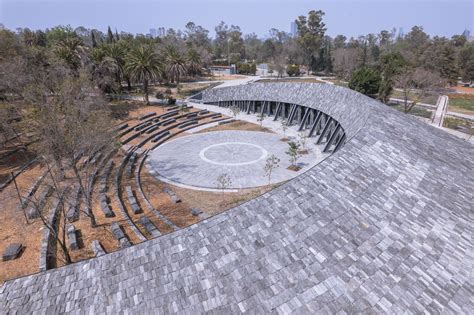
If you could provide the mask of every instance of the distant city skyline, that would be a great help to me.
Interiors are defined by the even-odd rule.
[[[280,0],[220,0],[193,1],[189,0],[160,0],[156,1],[140,0],[133,2],[129,0],[101,0],[97,1],[87,0],[62,1],[56,0],[37,1],[29,0],[0,0],[0,23],[13,30],[19,27],[27,27],[33,29],[43,29],[61,25],[82,26],[106,31],[109,24],[113,29],[133,33],[150,34],[150,29],[170,28],[183,30],[187,22],[191,21],[209,30],[211,38],[215,36],[214,27],[223,21],[230,25],[239,25],[244,34],[255,33],[260,37],[265,37],[272,27],[292,34],[291,23],[300,15],[306,15],[310,9],[322,10],[326,13],[324,20],[328,29],[327,34],[333,37],[340,34],[350,38],[395,28],[399,32],[408,33],[414,25],[422,26],[428,34],[449,37],[456,34],[462,34],[464,30],[473,31],[474,3],[471,1],[429,1],[425,0],[409,1],[380,0],[376,2],[372,1],[323,0],[318,2],[303,0],[284,1]]]

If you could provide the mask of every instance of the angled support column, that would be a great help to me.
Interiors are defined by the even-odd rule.
[[[304,128],[306,122],[309,116],[309,114],[311,110],[310,108],[306,108],[306,110],[302,120],[301,121],[298,131],[302,131]]]
[[[346,138],[345,133],[344,133],[337,142],[335,147],[333,151],[333,153],[339,150],[340,148],[344,143]]]
[[[275,122],[278,118],[278,116],[281,110],[282,104],[281,102],[278,102],[277,105],[274,116],[274,120]]]
[[[332,119],[333,118],[329,117],[322,132],[317,141],[316,144],[320,144],[323,140],[329,130],[330,127],[332,123]]]
[[[250,113],[251,103],[253,101],[248,101],[247,108],[246,109],[246,113],[249,114]]]
[[[265,102],[264,100],[261,106],[260,113],[261,114],[263,114],[266,106],[267,104],[266,100]]]
[[[273,102],[269,101],[267,107],[267,116],[271,116],[272,107],[272,103]]]
[[[308,137],[312,137],[316,130],[317,126],[319,123],[321,119],[324,114],[322,112],[318,111],[315,119],[311,127]]]
[[[323,152],[328,152],[334,142],[336,138],[339,133],[340,129],[340,125],[338,123],[333,133],[331,134],[327,143],[323,150]]]
[[[296,112],[297,106],[296,104],[293,104],[291,108],[287,122],[287,126],[290,126],[292,122]]]

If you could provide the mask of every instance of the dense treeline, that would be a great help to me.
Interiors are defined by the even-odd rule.
[[[377,94],[382,101],[386,101],[394,85],[401,84],[404,77],[409,77],[411,82],[418,77],[415,73],[422,71],[431,77],[430,84],[456,84],[459,78],[470,83],[474,78],[474,44],[461,35],[454,36],[450,39],[436,36],[432,38],[423,31],[422,27],[414,26],[408,34],[396,37],[394,32],[384,30],[379,33],[349,39],[342,35],[332,38],[326,35],[326,27],[323,21],[324,11],[311,11],[305,16],[301,16],[296,19],[298,34],[294,37],[283,31],[271,29],[266,39],[261,39],[254,33],[244,35],[238,26],[221,23],[215,27],[215,37],[211,38],[208,30],[191,22],[182,30],[169,29],[163,37],[155,38],[114,31],[110,28],[104,33],[98,30],[81,27],[74,29],[69,26],[60,26],[44,30],[18,29],[14,32],[7,30],[0,31],[0,96],[19,95],[29,83],[66,72],[75,74],[85,71],[101,90],[107,93],[121,93],[138,82],[147,96],[150,83],[179,83],[183,78],[204,74],[206,67],[212,64],[236,64],[239,73],[254,74],[258,63],[267,63],[271,73],[282,75],[298,75],[302,73],[316,73],[333,74],[340,79],[348,81],[354,78],[354,73],[358,70],[357,81],[350,86],[359,86],[364,84],[365,75],[370,75],[367,81],[373,81],[375,72],[376,84],[367,89],[372,94]],[[422,84],[415,81],[414,86]]]

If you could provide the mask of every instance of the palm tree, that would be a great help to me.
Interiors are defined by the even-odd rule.
[[[149,81],[154,80],[161,75],[162,71],[161,67],[161,63],[159,59],[152,46],[148,45],[146,46],[139,46],[132,49],[127,56],[127,61],[125,65],[125,71],[131,75],[132,79],[143,84],[143,88],[145,95],[145,100],[147,105],[149,105],[149,99],[148,95],[149,93],[148,89]]]
[[[191,75],[195,76],[195,75],[200,73],[202,67],[202,63],[201,58],[198,52],[192,48],[188,50],[187,57],[188,70]]]
[[[120,43],[115,43],[104,46],[105,56],[109,57],[115,63],[117,71],[115,71],[115,79],[121,89],[121,84],[122,80],[125,76],[125,59],[127,52],[128,48],[124,43],[118,42]]]
[[[73,70],[77,70],[79,68],[81,60],[81,55],[84,51],[83,43],[81,39],[76,37],[66,37],[56,43],[54,50],[57,56],[65,61]]]
[[[173,82],[175,81],[177,82],[177,86],[179,89],[179,84],[180,76],[187,73],[186,61],[177,50],[174,46],[167,46],[165,50],[166,56],[167,68],[166,70],[168,78]]]

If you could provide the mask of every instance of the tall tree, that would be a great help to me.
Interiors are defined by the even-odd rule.
[[[162,66],[157,54],[154,51],[153,47],[149,45],[134,47],[130,52],[127,57],[127,62],[125,65],[125,69],[131,76],[133,80],[142,84],[145,95],[145,101],[148,106],[150,104],[149,99],[149,83],[154,80],[158,78],[162,73]]]
[[[311,63],[312,59],[317,58],[321,44],[325,34],[326,29],[325,24],[322,20],[324,15],[324,12],[320,10],[316,11],[312,9],[308,14],[308,16],[299,16],[297,20],[295,21],[297,26],[298,31],[298,35],[297,39],[301,49],[304,54],[305,63],[308,67],[308,71],[310,71]]]
[[[186,74],[187,70],[186,64],[186,60],[174,46],[167,46],[165,52],[166,50],[166,70],[167,76],[172,82],[176,82],[179,89],[180,77]]]

